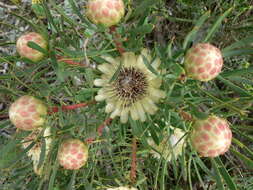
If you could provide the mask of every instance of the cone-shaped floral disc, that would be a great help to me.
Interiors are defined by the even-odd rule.
[[[129,114],[133,120],[137,120],[146,121],[146,113],[150,114],[154,114],[158,109],[155,104],[160,99],[165,97],[165,92],[159,89],[161,85],[162,80],[156,75],[150,71],[144,63],[143,56],[145,56],[148,61],[151,61],[151,57],[146,49],[144,49],[141,55],[136,56],[134,53],[130,52],[124,53],[121,57],[117,57],[116,59],[109,57],[103,57],[108,63],[103,64],[98,66],[98,68],[103,74],[100,79],[96,79],[94,82],[94,85],[103,87],[98,91],[98,95],[94,98],[98,101],[106,100],[107,104],[105,109],[106,113],[111,113],[111,118],[119,116],[122,123],[126,123],[128,120]],[[153,69],[158,73],[160,72],[158,68],[160,64],[160,59],[155,59],[152,64]],[[111,80],[113,76],[114,76],[114,80]]]

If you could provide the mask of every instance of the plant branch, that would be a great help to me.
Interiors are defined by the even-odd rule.
[[[84,103],[82,103],[70,105],[59,106],[61,107],[57,106],[56,106],[49,108],[49,110],[48,114],[50,114],[54,113],[59,112],[59,110],[65,111],[72,110],[79,108],[85,107],[92,104],[94,104],[97,102],[94,100]]]
[[[120,40],[121,37],[120,36],[117,32],[116,30],[116,26],[111,26],[110,29],[110,33],[112,34],[114,41],[115,45],[117,49],[121,55],[125,52],[125,49],[124,49],[122,44]]]
[[[133,137],[132,144],[132,157],[131,168],[130,175],[130,179],[133,185],[134,183],[135,185],[136,180],[136,176],[137,160],[137,155],[136,157],[137,149],[137,141],[135,137]]]
[[[104,130],[105,126],[109,125],[111,123],[112,119],[113,118],[108,118],[98,127],[97,131],[99,136],[102,136],[103,128]]]

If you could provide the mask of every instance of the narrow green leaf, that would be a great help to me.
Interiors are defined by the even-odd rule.
[[[224,190],[224,186],[223,185],[221,176],[217,165],[213,158],[210,158],[212,165],[214,169],[215,175],[214,176],[218,189],[219,190]]]
[[[15,139],[10,141],[9,141],[7,145],[3,146],[1,149],[0,160],[1,160],[6,157],[6,153],[7,155],[11,150],[12,152],[14,148],[15,149],[17,145],[20,141],[20,139]]]
[[[143,55],[142,54],[143,62],[148,69],[149,69],[153,74],[158,75],[160,74],[152,67],[152,62],[151,65],[149,62],[147,58]],[[151,61],[153,62],[155,60]]]
[[[46,142],[45,138],[41,137],[43,138],[40,140],[42,140],[42,144],[41,149],[39,160],[37,168],[39,169],[43,164],[45,159],[46,153]]]
[[[190,42],[194,41],[194,40],[196,37],[196,35],[199,30],[203,24],[206,20],[206,19],[210,17],[210,11],[208,11],[200,17],[197,21],[193,29],[189,32],[185,38],[184,42],[183,43],[183,49],[185,49],[189,46]]]
[[[219,157],[215,158],[214,160],[219,167],[218,168],[220,172],[220,173],[225,181],[229,188],[229,190],[237,190],[237,187],[233,180],[226,169],[224,165]]]
[[[218,79],[233,90],[233,91],[238,93],[239,94],[244,97],[253,97],[249,92],[244,89],[243,89],[240,87],[234,84],[228,80],[224,78],[221,76],[217,76],[217,80]]]
[[[130,29],[128,32],[133,35],[135,36],[139,34],[143,34],[142,35],[146,34],[151,33],[154,28],[154,25],[152,24],[145,24],[136,28]]]
[[[253,160],[253,152],[245,145],[240,141],[238,139],[234,138],[232,139],[233,143],[237,144],[240,148],[248,153],[251,157]]]
[[[225,13],[221,15],[213,25],[209,31],[205,39],[204,38],[204,42],[208,42],[212,37],[215,33],[222,23],[222,22],[228,15],[233,9],[233,7],[231,8],[229,8]]]
[[[59,32],[59,30],[56,24],[55,23],[52,15],[46,1],[44,0],[43,0],[43,4],[42,4],[45,11],[46,16],[49,22],[49,24],[53,25],[52,26],[52,30],[54,30],[58,32]]]
[[[122,63],[121,61],[117,69],[110,80],[109,83],[113,82],[115,79],[116,81],[116,79],[118,76],[122,68]]]
[[[197,107],[193,104],[189,102],[188,102],[190,105],[191,110],[191,114],[197,118],[203,120],[207,119],[209,115],[208,113],[205,113],[201,111],[199,111],[198,107]]]
[[[53,166],[53,171],[50,177],[49,183],[48,190],[54,190],[54,184],[58,168],[59,168],[59,164],[57,159],[56,158]]]
[[[196,173],[202,187],[203,188],[206,190],[204,183],[201,176],[198,168],[196,162],[194,158],[193,161],[193,162]],[[191,174],[190,173],[190,175],[191,175]]]
[[[158,1],[150,0],[146,0],[144,1],[140,1],[142,2],[135,10],[134,8],[135,12],[130,16],[132,17],[136,17],[140,16],[148,9],[152,6],[156,4],[157,2],[158,4]]]
[[[223,53],[227,52],[233,49],[244,47],[253,43],[253,36],[249,36],[251,37],[247,37],[239,41],[238,41],[227,47],[222,50]]]
[[[67,16],[62,8],[58,6],[54,3],[53,2],[53,6],[59,14],[63,17],[66,22],[73,26],[75,26],[79,25],[76,21],[71,19]]]
[[[29,45],[27,46],[38,51],[46,55],[47,55],[47,51],[43,48],[41,47],[37,44],[32,41],[28,41],[27,45]]]
[[[74,170],[72,175],[71,178],[71,179],[67,187],[67,190],[75,190],[74,184],[75,186],[75,180],[77,172],[77,170]]]
[[[194,159],[196,162],[204,172],[210,176],[214,177],[213,176],[213,175],[209,169],[208,169],[204,163],[199,157],[200,156],[195,157]]]
[[[223,52],[222,53],[223,57],[226,58],[235,56],[248,55],[253,55],[253,48],[245,48],[243,49],[234,50],[230,50]]]
[[[74,13],[78,15],[78,16],[81,20],[81,21],[87,25],[87,27],[90,26],[89,22],[87,20],[80,11],[81,10],[77,5],[76,1],[74,0],[68,0],[71,6]]]
[[[19,18],[24,21],[32,27],[35,31],[40,32],[41,28],[40,30],[40,27],[35,24],[24,17],[23,17],[19,15],[14,12],[11,12],[9,13]]]
[[[246,156],[237,151],[232,147],[231,149],[230,147],[230,151],[243,161],[249,169],[253,170],[253,160],[252,160]]]
[[[177,63],[173,63],[170,69],[171,69],[171,70],[173,74],[173,76],[174,74],[177,79],[179,77],[183,74],[185,74],[185,71],[183,67]]]
[[[26,154],[26,152],[28,152],[35,144],[35,142],[32,142],[29,146],[20,153],[19,154],[15,156],[10,158],[10,160],[8,160],[8,162],[3,165],[4,164],[0,164],[0,169],[3,169],[8,168],[15,164],[23,158]]]
[[[253,73],[253,66],[250,66],[250,67],[242,69],[238,69],[224,72],[221,74],[221,76],[227,78],[225,77],[237,76],[246,75],[250,73]]]

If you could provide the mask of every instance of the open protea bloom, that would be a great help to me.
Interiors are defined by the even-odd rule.
[[[46,127],[43,134],[43,137],[40,137],[45,139],[45,155],[44,160],[40,168],[38,168],[39,161],[43,143],[42,139],[37,139],[39,134],[40,134],[43,129],[44,128],[39,128],[35,130],[25,138],[22,144],[23,148],[27,148],[29,145],[35,141],[37,141],[36,142],[32,148],[27,152],[27,155],[32,158],[33,163],[34,171],[37,175],[41,175],[45,162],[46,159],[49,152],[50,147],[52,140],[53,139],[49,136],[51,135],[50,127]]]
[[[161,156],[166,160],[170,161],[174,154],[174,158],[177,159],[178,156],[181,155],[183,148],[185,144],[185,138],[182,137],[186,134],[182,130],[178,128],[174,128],[174,133],[169,135],[167,131],[164,132],[162,141],[158,145],[154,142],[152,138],[150,138],[148,139],[148,143],[151,147],[155,149],[157,151],[152,150],[151,152],[155,158],[156,156],[159,160]]]
[[[124,15],[125,11],[125,8],[123,0],[89,0],[87,4],[87,16],[93,23],[98,24],[102,24],[105,26],[109,27],[118,23]]]
[[[66,169],[73,170],[77,170],[79,169],[86,164],[88,157],[88,148],[83,142],[78,139],[68,139],[64,141],[63,141],[59,148],[58,155],[59,164],[65,168]]]
[[[159,89],[161,85],[162,80],[148,69],[144,63],[143,56],[145,56],[148,61],[151,62],[151,57],[147,49],[144,49],[138,56],[131,52],[125,52],[122,56],[115,59],[111,57],[103,57],[108,62],[98,66],[98,68],[103,74],[100,79],[96,79],[94,82],[94,85],[103,87],[98,91],[98,95],[94,98],[98,101],[106,100],[107,104],[105,110],[107,114],[111,112],[111,118],[119,116],[122,123],[127,123],[129,114],[133,120],[138,120],[145,121],[146,117],[145,113],[154,114],[158,109],[154,102],[159,102],[159,99],[165,97],[165,93]],[[153,61],[152,66],[159,74],[158,68],[160,64],[160,60],[158,58]],[[113,76],[116,77],[111,81]]]
[[[195,121],[191,135],[191,141],[193,146],[201,156],[206,157],[215,157],[225,153],[229,148],[231,144],[232,137],[232,133],[228,123],[225,119],[220,118],[216,116],[209,116],[207,119],[203,120],[199,120]]]
[[[132,187],[128,187],[122,186],[121,187],[111,188],[107,188],[107,190],[137,190],[137,188]]]
[[[30,41],[35,43],[45,50],[47,49],[48,43],[47,41],[41,34],[33,32],[30,32],[19,37],[16,43],[17,50],[21,57],[25,57],[35,62],[40,61],[44,56],[45,55],[37,50],[28,47],[28,42]]]
[[[47,108],[42,101],[32,96],[31,96],[26,95],[19,98],[10,106],[9,111],[9,117],[11,121],[16,127],[20,129],[30,131],[28,130],[33,130],[40,127],[44,125],[45,121],[45,117],[47,114]]]

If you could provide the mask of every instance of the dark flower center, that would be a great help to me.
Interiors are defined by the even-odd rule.
[[[143,72],[142,72],[138,69],[132,67],[130,68],[123,68],[119,73],[118,77],[115,82],[115,89],[118,96],[126,101],[125,106],[129,106],[145,95],[147,90],[147,86],[148,86],[146,77]]]

